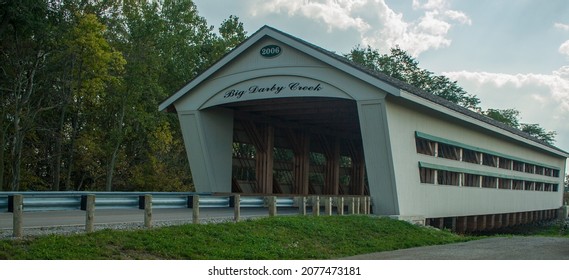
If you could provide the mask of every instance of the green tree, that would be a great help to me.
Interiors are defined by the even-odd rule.
[[[355,47],[346,57],[350,60],[370,70],[383,73],[421,89],[429,93],[434,94],[454,103],[477,112],[481,111],[479,107],[480,100],[474,95],[469,94],[455,82],[442,75],[438,76],[427,70],[420,68],[417,61],[403,50],[398,47],[392,48],[389,54],[381,54],[376,50],[368,46],[367,48]],[[481,113],[482,114],[520,130],[549,144],[553,143],[555,138],[556,132],[552,131],[547,131],[536,124],[528,124],[520,123],[519,118],[519,111],[512,109],[489,109]]]
[[[420,68],[417,60],[398,47],[392,48],[389,54],[380,54],[378,50],[373,49],[368,46],[367,48],[355,47],[349,54],[345,55],[348,59],[373,71],[380,72],[400,80],[425,91],[439,96],[449,101],[469,109],[478,110],[480,101],[475,95],[469,94],[455,82],[442,75],[438,76],[427,70]]]
[[[177,116],[173,114],[165,114],[156,110],[158,104],[182,85],[221,57],[228,50],[239,44],[246,37],[242,25],[234,15],[223,22],[219,32],[221,36],[217,36],[198,13],[192,1],[165,1],[161,4],[154,2],[126,1],[122,8],[124,21],[120,25],[108,28],[120,33],[115,42],[127,61],[124,78],[123,96],[129,96],[121,102],[113,104],[125,104],[122,125],[113,139],[120,139],[122,144],[114,146],[112,155],[117,157],[116,170],[120,177],[107,178],[106,189],[139,190],[189,190],[191,182],[185,149],[180,133]]]
[[[520,124],[519,123],[520,116],[520,112],[514,109],[489,109],[485,111],[484,110],[483,114],[493,119],[506,124],[510,126],[515,128],[519,128]]]
[[[191,176],[176,114],[166,114],[157,111],[157,105],[171,94],[245,39],[244,27],[235,16],[231,16],[221,24],[217,34],[200,15],[191,0],[142,1],[136,0],[115,1],[111,0],[95,1],[75,0],[56,1],[47,0],[0,1],[0,189],[27,190],[191,190]]]
[[[121,83],[121,73],[125,63],[121,53],[114,50],[104,36],[105,27],[94,14],[78,14],[76,18],[75,26],[71,29],[65,42],[65,56],[68,62],[68,78],[65,83],[68,87],[62,108],[60,124],[64,126],[59,128],[60,134],[65,136],[68,143],[67,148],[65,189],[72,189],[73,172],[75,172],[75,161],[78,160],[77,156],[84,156],[80,160],[87,161],[99,159],[100,155],[96,154],[99,149],[82,149],[81,153],[77,154],[77,144],[78,140],[84,147],[88,146],[87,142],[98,138],[91,134],[102,132],[97,130],[96,122],[99,114],[108,114],[105,101],[113,96],[107,91]],[[68,113],[71,123],[67,127],[66,119]]]
[[[552,145],[555,141],[556,131],[547,131],[543,128],[537,124],[529,124],[520,122],[520,112],[515,109],[489,109],[481,113],[493,119],[508,125],[512,127],[520,130],[544,142]]]
[[[213,62],[238,45],[246,39],[246,33],[243,26],[238,17],[232,15],[227,19],[223,21],[218,29],[218,33],[220,34],[220,37],[215,37],[210,46],[206,47],[212,51],[206,52],[210,54],[209,60]]]
[[[49,96],[48,84],[46,77],[48,76],[46,59],[53,50],[54,41],[53,30],[53,16],[46,2],[42,1],[22,0],[24,1],[4,1],[0,3],[0,86],[1,98],[0,102],[2,106],[0,119],[0,189],[6,186],[5,174],[11,175],[10,190],[20,190],[21,184],[23,159],[27,157],[24,153],[27,142],[33,140],[34,131],[38,129],[36,125],[37,117],[42,111],[51,109],[45,103]],[[5,162],[10,162],[10,169],[6,170]]]
[[[169,179],[183,176],[170,173],[168,167],[156,167],[160,163],[156,156],[156,148],[150,144],[154,139],[156,127],[163,127],[176,120],[170,120],[170,116],[157,112],[156,105],[168,95],[160,81],[161,77],[166,74],[164,68],[169,58],[163,56],[162,43],[164,39],[163,34],[166,24],[160,11],[161,7],[157,3],[131,2],[124,6],[125,21],[123,22],[125,30],[118,45],[127,60],[125,71],[125,82],[122,88],[124,99],[115,100],[114,105],[120,108],[121,124],[115,131],[116,145],[112,148],[111,159],[115,158],[115,162],[108,165],[108,175],[115,170],[121,175],[115,179],[111,176],[107,176],[105,190],[112,190],[119,188],[123,190],[153,190],[153,186],[168,185],[173,186]],[[171,144],[170,137],[166,135],[161,147],[168,148]],[[171,154],[166,156],[179,157],[179,155]]]
[[[528,124],[522,123],[520,126],[520,130],[529,134],[530,135],[535,137],[541,140],[546,143],[550,144],[554,144],[555,140],[555,137],[557,133],[554,131],[547,131],[539,125],[537,124]]]

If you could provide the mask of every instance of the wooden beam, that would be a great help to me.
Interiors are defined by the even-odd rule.
[[[309,195],[309,175],[310,163],[309,159],[310,149],[310,135],[306,132],[297,132],[291,129],[287,130],[287,135],[289,139],[289,143],[291,144],[294,155],[293,164],[293,175],[294,177],[292,194],[296,194]]]
[[[273,126],[269,125],[263,125],[260,133],[261,135],[262,146],[264,146],[264,150],[257,151],[256,158],[256,171],[257,181],[260,188],[261,193],[266,194],[273,194],[273,175],[274,153],[274,130]]]

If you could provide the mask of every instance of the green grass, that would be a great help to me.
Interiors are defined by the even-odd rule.
[[[0,240],[0,259],[78,259],[82,260],[101,259],[265,259],[331,259],[360,254],[413,247],[467,241],[473,238],[457,235],[444,231],[412,225],[408,223],[391,219],[365,216],[332,216],[328,217],[293,216],[267,218],[231,223],[172,226],[147,230],[118,231],[104,230],[88,234],[66,235],[54,235],[16,240]]]
[[[481,233],[481,236],[489,237],[496,236],[535,236],[556,237],[560,237],[569,238],[569,229],[565,223],[556,222],[552,222],[544,225],[537,224],[523,225],[510,227],[495,231],[491,233]]]

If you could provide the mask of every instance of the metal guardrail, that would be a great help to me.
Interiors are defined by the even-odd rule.
[[[200,208],[234,208],[234,221],[240,221],[240,208],[263,207],[268,208],[268,216],[275,216],[279,207],[298,207],[301,215],[306,215],[308,205],[306,196],[297,196],[287,197],[270,195],[264,196],[253,196],[234,194],[190,193],[114,192],[0,192],[0,212],[12,212],[13,226],[13,237],[23,237],[23,212],[59,210],[82,210],[86,211],[85,228],[86,232],[94,232],[94,225],[95,209],[144,209],[144,225],[148,228],[152,227],[152,208],[192,208],[192,223],[199,223],[200,217]],[[359,214],[361,208],[361,213],[368,214],[371,206],[369,197],[362,196],[358,197],[353,196],[347,204],[350,214]],[[331,196],[323,196],[325,215],[332,215],[332,208],[336,207],[338,214],[343,215],[346,204],[345,197],[338,197],[334,200]],[[313,215],[319,215],[322,204],[319,196],[312,196],[310,205]]]
[[[152,195],[152,208],[191,208],[191,198],[195,195],[199,195],[199,208],[230,207],[230,195],[215,195],[211,193],[183,192],[0,192],[0,212],[8,212],[9,206],[9,197],[18,194],[23,196],[24,212],[63,210],[78,210],[82,209],[82,199],[88,195],[93,193],[96,197],[95,206],[98,209],[136,209],[140,208],[141,198],[148,194]],[[266,207],[265,197],[249,196],[241,196],[241,208],[258,207]],[[294,207],[294,198],[290,197],[277,197],[277,207]]]

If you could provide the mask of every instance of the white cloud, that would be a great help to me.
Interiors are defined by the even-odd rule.
[[[466,71],[448,72],[442,74],[456,81],[467,91],[477,95],[481,100],[482,108],[499,108],[503,109],[512,108],[519,110],[522,123],[536,123],[548,130],[557,131],[556,145],[564,150],[569,150],[569,66],[564,66],[548,74],[537,74],[533,73],[519,74],[514,74],[483,72],[470,72]]]
[[[414,56],[430,49],[436,49],[449,46],[452,41],[446,36],[454,24],[472,24],[467,15],[461,12],[447,9],[448,4],[446,0],[413,1],[413,8],[423,10],[424,14],[420,17],[411,21],[404,20],[403,15],[394,11],[382,0],[270,0],[255,2],[252,8],[252,15],[262,15],[267,13],[280,14],[285,14],[290,17],[301,16],[327,25],[328,31],[353,29],[359,33],[361,40],[361,44],[370,46],[385,51],[397,45]]]
[[[567,24],[560,23],[556,23],[555,22],[554,27],[565,31],[569,31],[569,25]]]
[[[558,50],[560,53],[565,55],[569,57],[569,40],[566,41],[560,46]]]
[[[255,16],[261,13],[278,13],[286,12],[290,17],[298,15],[316,20],[321,21],[328,25],[330,31],[335,28],[343,30],[353,28],[360,32],[364,32],[372,27],[362,19],[352,14],[352,10],[357,8],[365,3],[365,0],[332,0],[314,1],[292,0],[272,0],[270,1],[264,1],[259,5],[255,5],[253,9],[253,15]]]
[[[425,9],[429,10],[436,9],[443,9],[446,5],[446,1],[444,0],[429,0],[425,1],[417,0],[412,0],[412,5],[413,9]]]
[[[564,66],[548,75],[544,74],[509,74],[501,73],[479,72],[457,71],[459,72],[445,72],[444,75],[454,80],[466,80],[474,83],[478,85],[491,85],[498,88],[509,86],[519,89],[530,87],[540,87],[548,90],[540,93],[541,98],[545,96],[545,100],[555,100],[567,110],[569,110],[569,66]]]
[[[431,11],[426,12],[425,16],[421,19],[417,26],[418,33],[423,33],[437,35],[437,36],[444,35],[448,32],[451,27],[449,23],[441,19],[439,14],[437,10]]]
[[[472,23],[471,19],[465,14],[463,12],[452,10],[446,10],[444,13],[447,17],[453,20],[457,21],[462,24],[464,24],[471,25]]]

